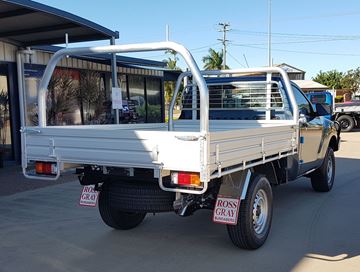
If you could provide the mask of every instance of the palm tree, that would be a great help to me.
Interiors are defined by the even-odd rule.
[[[166,59],[162,61],[167,64],[167,68],[171,70],[180,70],[182,69],[177,66],[177,63],[179,59],[177,56],[177,52],[173,50],[167,50],[165,53],[170,56]]]
[[[171,55],[166,59],[163,61],[167,64],[167,68],[171,70],[181,71],[181,67],[180,69],[177,65],[178,60],[179,60],[177,56],[177,52],[172,50],[168,50],[167,49],[166,54]],[[165,84],[165,104],[168,105],[170,104],[174,91],[175,87],[175,82],[171,81],[166,81]]]
[[[209,50],[209,54],[206,56],[204,56],[202,60],[204,64],[204,69],[207,70],[219,70],[223,69],[223,54],[220,50],[220,52],[216,52],[214,49],[210,48]],[[229,68],[226,64],[225,69],[229,69]]]

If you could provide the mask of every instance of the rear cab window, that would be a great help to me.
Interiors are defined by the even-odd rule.
[[[272,120],[290,120],[292,117],[289,101],[283,86],[280,81],[272,80],[270,88],[271,88],[270,101],[267,94],[268,83],[264,80],[239,80],[235,79],[227,83],[220,83],[213,79],[208,81],[209,95],[209,105],[210,109],[209,116],[211,120],[264,120],[266,115],[266,111],[270,110]],[[193,109],[199,110],[199,94],[197,88],[195,91],[197,95],[196,103],[196,109],[192,97],[193,87],[189,87],[184,92],[182,103],[182,113],[180,119],[191,119]],[[270,103],[270,109],[268,109],[268,103]]]

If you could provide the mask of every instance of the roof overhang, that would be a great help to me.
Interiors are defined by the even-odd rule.
[[[321,90],[325,90],[329,89],[329,87],[325,85],[319,83],[312,80],[292,80],[292,82],[293,82],[297,85],[302,89]]]
[[[118,38],[119,34],[95,23],[70,13],[42,4],[28,0],[0,0],[0,39],[20,46],[45,45],[58,44],[65,43],[65,34],[67,33],[69,38],[69,42],[80,42],[102,40],[114,38]]]
[[[305,71],[302,70],[286,63],[282,63],[280,64],[276,64],[273,66],[278,67],[279,67],[283,69],[288,73],[304,73],[305,75]]]

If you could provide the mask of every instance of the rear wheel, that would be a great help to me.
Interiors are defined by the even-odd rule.
[[[241,248],[248,249],[256,249],[264,244],[270,231],[272,218],[272,211],[273,209],[272,204],[273,200],[271,187],[268,179],[264,176],[258,175],[254,177],[249,186],[246,197],[240,204],[239,216],[237,225],[227,225],[228,234],[233,244]]]
[[[351,131],[354,127],[355,124],[353,118],[350,116],[346,115],[342,115],[336,120],[340,123],[341,131],[346,132],[347,132]]]
[[[314,190],[318,192],[327,192],[331,190],[333,186],[335,177],[335,158],[333,150],[331,147],[329,147],[321,167],[314,171],[311,176],[311,183]]]
[[[146,216],[146,212],[132,212],[124,211],[112,205],[110,197],[110,193],[109,186],[105,183],[103,186],[101,193],[100,191],[98,206],[99,204],[99,210],[101,217],[105,224],[115,229],[119,229],[126,230],[134,228],[140,224]]]

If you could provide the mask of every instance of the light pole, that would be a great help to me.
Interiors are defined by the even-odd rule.
[[[219,26],[222,28],[218,31],[223,32],[223,38],[218,40],[222,42],[223,46],[223,68],[225,71],[226,67],[226,63],[227,47],[227,42],[230,41],[226,39],[226,35],[229,30],[230,23],[219,23]]]
[[[272,62],[271,49],[271,17],[271,0],[268,0],[268,65],[269,67],[272,66]]]

